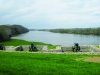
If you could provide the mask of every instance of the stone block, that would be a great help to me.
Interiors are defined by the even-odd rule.
[[[29,45],[22,45],[23,50],[29,50]]]
[[[15,51],[15,47],[13,46],[5,46],[6,51],[5,49],[5,51],[10,52],[14,52]]]
[[[42,45],[36,45],[37,50],[42,50],[44,46]]]

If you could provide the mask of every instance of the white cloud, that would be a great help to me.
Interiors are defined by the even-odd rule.
[[[92,22],[96,22],[100,23],[100,19],[99,21],[100,15],[100,0],[19,0],[21,1],[14,0],[10,0],[8,1],[4,0],[0,0],[0,8],[2,11],[0,13],[0,19],[3,19],[1,20],[0,21],[1,22],[8,22],[11,21],[12,23],[17,22],[21,23],[25,24],[26,21],[28,21],[33,24],[36,21],[37,22],[41,20],[42,22],[43,20],[43,19],[47,21],[49,25],[50,21],[51,23],[52,24],[57,23],[57,21],[60,25],[63,22],[67,23],[68,22],[72,22],[76,23],[80,22],[82,23],[86,22],[90,23]],[[45,23],[44,21],[43,24]],[[8,20],[9,18],[9,21]]]

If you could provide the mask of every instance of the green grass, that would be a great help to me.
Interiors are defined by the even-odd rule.
[[[32,42],[27,41],[23,40],[15,39],[11,39],[11,40],[3,42],[0,42],[1,43],[2,43],[6,46],[13,46],[26,45],[30,45]],[[34,42],[35,45],[50,45],[48,44],[47,44],[39,42]]]
[[[97,48],[100,48],[99,45],[96,45]]]
[[[56,49],[56,46],[48,46],[49,51],[51,49]]]
[[[72,54],[74,55],[60,54],[42,54],[28,53],[8,52],[0,52],[0,75],[99,75],[100,73],[100,63],[87,62],[81,61],[83,60],[77,61],[76,62],[75,58],[93,57],[93,55],[78,55]],[[96,55],[94,56],[99,56],[100,58],[100,55]]]

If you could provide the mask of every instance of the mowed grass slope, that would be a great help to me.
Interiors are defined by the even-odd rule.
[[[26,45],[30,45],[32,42],[27,41],[18,39],[11,39],[11,40],[3,42],[0,43],[2,43],[6,46],[13,46]],[[47,44],[40,42],[34,42],[35,45],[49,45],[51,44]]]
[[[74,60],[77,58],[90,57],[94,55],[77,55],[73,54],[75,55],[59,54],[43,54],[27,53],[7,52],[0,52],[0,75],[99,75],[100,73],[100,63],[87,62],[81,61],[83,60],[78,61]],[[98,55],[99,56],[100,58],[100,55]]]

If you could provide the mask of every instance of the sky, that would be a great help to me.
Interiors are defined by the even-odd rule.
[[[0,25],[5,24],[17,24],[21,25],[30,29],[47,29],[64,28],[85,28],[100,27],[100,0],[0,0]]]

